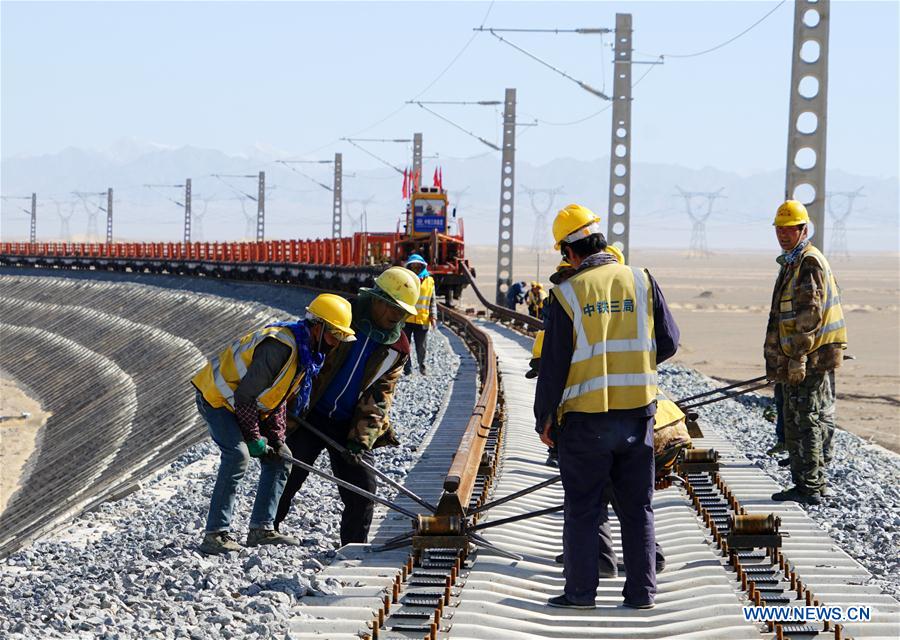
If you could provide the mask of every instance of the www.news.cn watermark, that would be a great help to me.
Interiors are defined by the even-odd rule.
[[[847,622],[867,622],[871,620],[872,614],[871,607],[862,605],[856,605],[847,607],[835,606],[746,606],[742,608],[745,620],[749,622],[768,622],[791,623],[820,622],[842,623]]]

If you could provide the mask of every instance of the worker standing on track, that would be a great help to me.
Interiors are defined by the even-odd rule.
[[[407,317],[403,330],[411,344],[415,343],[415,347],[419,371],[422,375],[426,375],[426,367],[425,363],[428,331],[437,326],[437,308],[434,278],[428,273],[426,260],[420,254],[411,254],[406,263],[406,268],[418,276],[420,283],[419,297],[415,305],[416,312]],[[404,373],[408,375],[412,370],[411,357],[404,366]]]
[[[246,546],[265,544],[300,544],[296,539],[276,533],[273,529],[276,507],[288,477],[289,464],[279,456],[292,454],[286,443],[286,414],[289,403],[307,404],[314,379],[323,363],[324,353],[339,343],[354,341],[350,302],[334,294],[322,294],[309,303],[304,320],[272,324],[244,336],[211,359],[191,381],[197,391],[196,400],[199,412],[206,422],[212,439],[220,449],[220,463],[209,509],[204,538],[199,548],[203,553],[216,554],[237,551],[243,548],[229,535],[236,493],[251,457],[260,458],[261,470]]]
[[[528,312],[531,317],[539,318],[541,317],[546,295],[542,285],[536,281],[532,281],[531,286],[526,297],[526,303],[528,308]]]
[[[399,444],[389,422],[389,413],[396,384],[410,355],[409,342],[402,330],[404,319],[415,311],[415,304],[419,297],[419,278],[410,270],[397,266],[386,270],[375,279],[374,288],[361,288],[359,297],[352,303],[353,325],[357,339],[355,343],[339,345],[326,359],[314,386],[305,420],[338,443],[346,443],[347,453],[340,453],[301,425],[289,434],[287,442],[297,459],[312,466],[323,449],[328,449],[332,474],[371,493],[377,490],[375,474],[360,463],[374,464],[373,449],[383,446],[395,446]],[[340,487],[339,494],[344,506],[340,529],[341,545],[366,542],[373,515],[373,501]],[[289,512],[292,500],[309,473],[295,466],[291,471],[277,510],[275,525],[277,531]]]
[[[565,594],[549,599],[550,607],[594,608],[598,581],[598,527],[601,517],[601,499],[605,486],[611,482],[620,510],[626,577],[623,593],[625,607],[652,608],[656,594],[655,543],[652,503],[654,479],[653,418],[656,409],[657,387],[656,364],[675,354],[680,333],[656,283],[645,270],[618,264],[616,258],[603,250],[607,245],[595,214],[581,205],[570,205],[558,213],[552,228],[557,247],[577,273],[553,290],[546,325],[534,410],[543,443],[553,446],[550,432],[555,415],[561,416],[558,435],[560,471],[565,492],[564,553],[566,577]]]
[[[772,500],[818,504],[828,492],[824,466],[830,461],[834,427],[835,398],[831,377],[835,369],[840,366],[847,343],[847,332],[840,302],[840,291],[827,259],[808,239],[809,216],[804,204],[789,199],[777,209],[774,224],[777,238],[783,252],[777,260],[781,267],[774,288],[764,347],[767,377],[782,384],[784,432],[794,486],[773,495]]]
[[[523,281],[512,283],[506,294],[507,303],[507,307],[515,311],[518,305],[523,303],[525,301],[526,289],[526,283]]]

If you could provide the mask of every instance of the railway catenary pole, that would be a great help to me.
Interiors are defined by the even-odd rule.
[[[413,144],[413,163],[412,167],[413,175],[417,176],[417,180],[421,179],[423,152],[423,140],[422,133],[414,133]]]
[[[192,193],[192,182],[191,178],[187,178],[185,182],[185,199],[184,208],[185,212],[184,223],[184,244],[186,245],[192,242],[192,207],[191,203]]]
[[[786,170],[785,199],[796,199],[804,203],[814,226],[813,244],[821,250],[825,250],[825,224],[824,201],[826,193],[826,152],[829,29],[830,15],[830,0],[796,0],[795,5]]]
[[[609,214],[608,240],[621,250],[627,263],[629,255],[631,139],[632,135],[631,117],[632,87],[632,15],[616,13],[615,32],[613,101],[612,115],[608,209]]]
[[[263,242],[265,235],[264,229],[265,225],[265,171],[259,171],[259,182],[257,203],[258,203],[256,234],[256,238],[257,242]]]
[[[36,193],[33,192],[31,195],[31,206],[30,229],[30,233],[29,238],[32,245],[36,243]]]
[[[335,247],[336,257],[339,263],[341,259],[341,244],[340,239],[342,235],[342,181],[343,177],[342,170],[342,153],[336,152],[334,158],[333,201],[332,237],[335,241]]]
[[[513,261],[514,201],[515,189],[515,144],[516,122],[516,88],[507,88],[505,92],[501,170],[500,199],[498,234],[497,279],[495,297],[496,305],[505,306],[507,289],[512,285]]]
[[[108,187],[107,194],[107,206],[106,211],[107,215],[106,236],[106,244],[113,244],[113,189]]]

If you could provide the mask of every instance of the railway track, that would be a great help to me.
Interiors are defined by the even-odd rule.
[[[442,320],[456,332],[455,350],[465,357],[444,413],[422,446],[406,485],[437,507],[432,514],[401,496],[396,502],[422,515],[413,520],[382,511],[372,545],[348,545],[322,573],[338,579],[344,587],[340,595],[304,598],[303,614],[291,622],[291,638],[661,638],[896,638],[900,623],[900,603],[866,584],[870,574],[844,552],[797,506],[771,503],[769,496],[777,486],[715,431],[715,425],[704,425],[705,437],[694,444],[702,448],[678,466],[683,483],[658,489],[654,499],[657,533],[669,564],[660,577],[656,608],[644,612],[620,608],[622,577],[601,580],[597,608],[589,611],[554,610],[546,607],[546,597],[562,592],[562,567],[553,561],[562,548],[562,489],[551,469],[543,465],[546,452],[534,433],[531,407],[535,383],[524,378],[532,341],[521,331],[539,328],[534,320],[492,305],[482,298],[493,318],[471,318],[441,306]],[[752,603],[836,606],[869,605],[872,620],[842,625],[767,624],[746,622],[741,608]],[[527,494],[486,510],[500,499],[520,492]],[[615,544],[621,552],[620,530],[612,517]]]

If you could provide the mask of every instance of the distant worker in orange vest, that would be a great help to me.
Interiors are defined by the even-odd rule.
[[[411,254],[406,263],[406,268],[418,275],[420,282],[420,291],[418,300],[415,305],[417,313],[408,316],[403,329],[410,343],[414,342],[419,371],[422,375],[426,375],[426,349],[428,332],[430,328],[435,328],[437,324],[437,308],[434,278],[428,273],[426,260],[420,254]],[[410,374],[412,370],[411,357],[406,363],[403,373]]]

